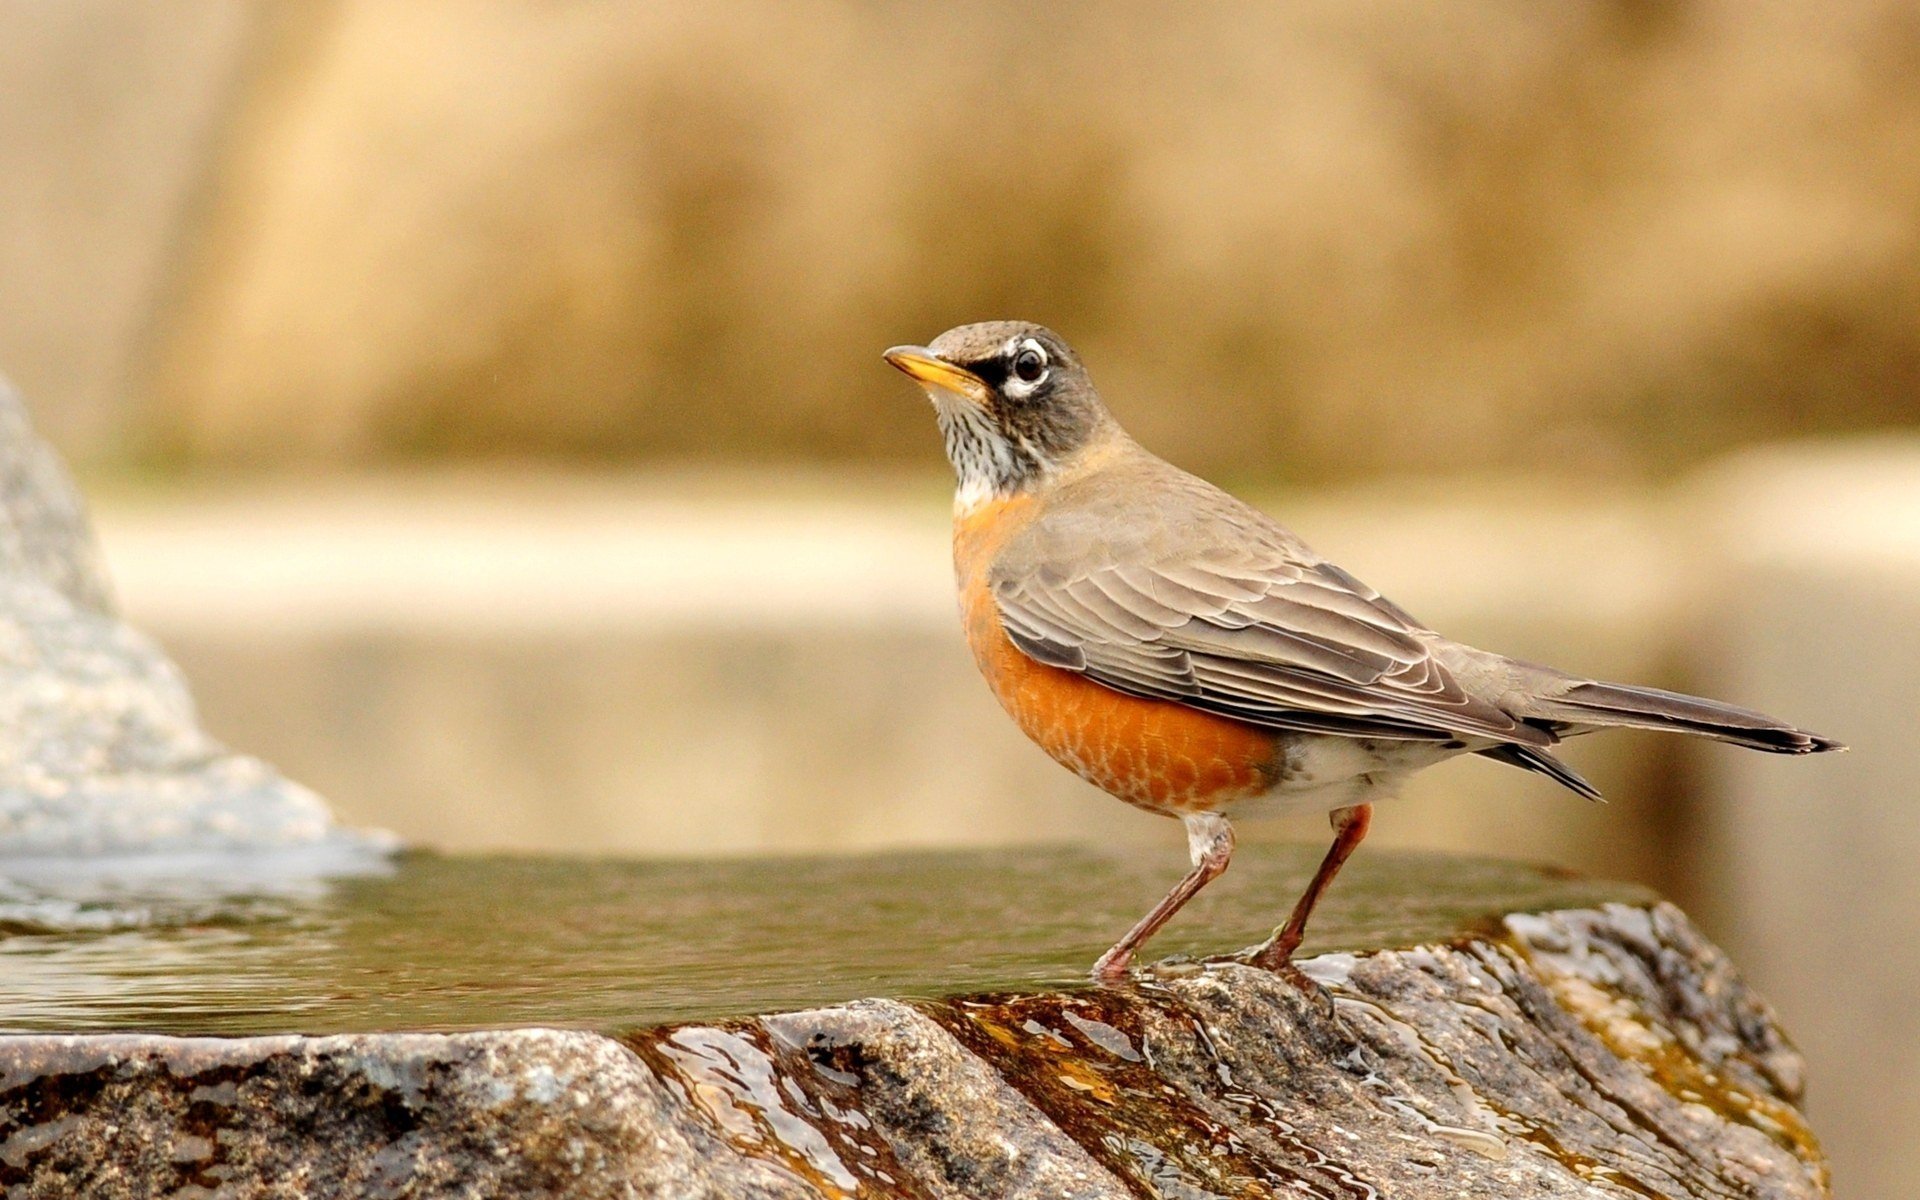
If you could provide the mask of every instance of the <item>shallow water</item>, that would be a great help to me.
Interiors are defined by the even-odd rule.
[[[1092,960],[1158,898],[1186,867],[1181,853],[1028,849],[699,863],[405,854],[393,859],[334,860],[301,853],[98,861],[0,860],[0,1029],[19,1031],[131,1030],[220,1034],[457,1029],[537,1024],[623,1030],[669,1021],[788,1009],[873,995],[908,997],[1083,983]],[[1362,851],[1317,913],[1305,953],[1442,940],[1485,926],[1499,914],[1645,897],[1632,889],[1486,860]],[[1148,956],[1225,953],[1259,941],[1283,915],[1319,857],[1319,847],[1252,846],[1150,946]]]

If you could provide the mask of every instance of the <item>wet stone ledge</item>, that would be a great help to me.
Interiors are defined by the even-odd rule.
[[[798,1197],[1507,1197],[1808,1197],[1826,1195],[1825,1163],[1799,1114],[1801,1060],[1722,954],[1670,905],[1614,904],[1512,917],[1444,945],[1317,957],[1309,967],[1326,992],[1308,992],[1236,963],[1164,964],[1128,987],[901,1002],[882,999],[719,1023],[662,1025],[619,1037],[545,1029],[443,1034],[174,1038],[142,1034],[18,1035],[0,1039],[0,1183],[7,1197]]]

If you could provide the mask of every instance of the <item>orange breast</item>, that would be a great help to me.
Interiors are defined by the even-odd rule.
[[[1110,794],[1141,807],[1168,814],[1211,810],[1266,791],[1274,782],[1276,739],[1271,732],[1174,703],[1126,696],[1069,671],[1036,662],[1019,651],[1005,635],[986,578],[996,552],[1033,516],[1032,499],[1025,496],[989,502],[955,519],[954,553],[964,630],[976,662],[998,700],[1023,731],[1057,761]]]

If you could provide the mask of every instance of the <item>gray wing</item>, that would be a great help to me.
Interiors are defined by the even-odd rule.
[[[1075,555],[1082,565],[1063,571],[1057,558],[990,581],[1006,633],[1022,652],[1043,663],[1078,672],[1121,692],[1172,701],[1270,728],[1407,740],[1445,741],[1466,737],[1541,749],[1558,741],[1552,732],[1520,721],[1498,705],[1469,693],[1433,652],[1439,640],[1411,617],[1345,571],[1311,556],[1291,540],[1257,539],[1211,555]]]

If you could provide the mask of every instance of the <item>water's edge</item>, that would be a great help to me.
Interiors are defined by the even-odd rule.
[[[980,991],[1047,991],[1084,984],[1090,963],[1186,869],[1181,846],[1160,852],[1038,849],[701,862],[511,857],[326,855],[313,848],[235,856],[172,854],[88,860],[0,859],[0,1031],[209,1034],[440,1032],[533,1025],[611,1031],[820,1006],[870,996],[925,998]],[[1650,899],[1643,890],[1492,860],[1386,852],[1358,855],[1314,920],[1309,952],[1414,945],[1492,928],[1504,914]],[[1226,954],[1264,938],[1314,868],[1319,846],[1252,846],[1148,948],[1155,954]]]

